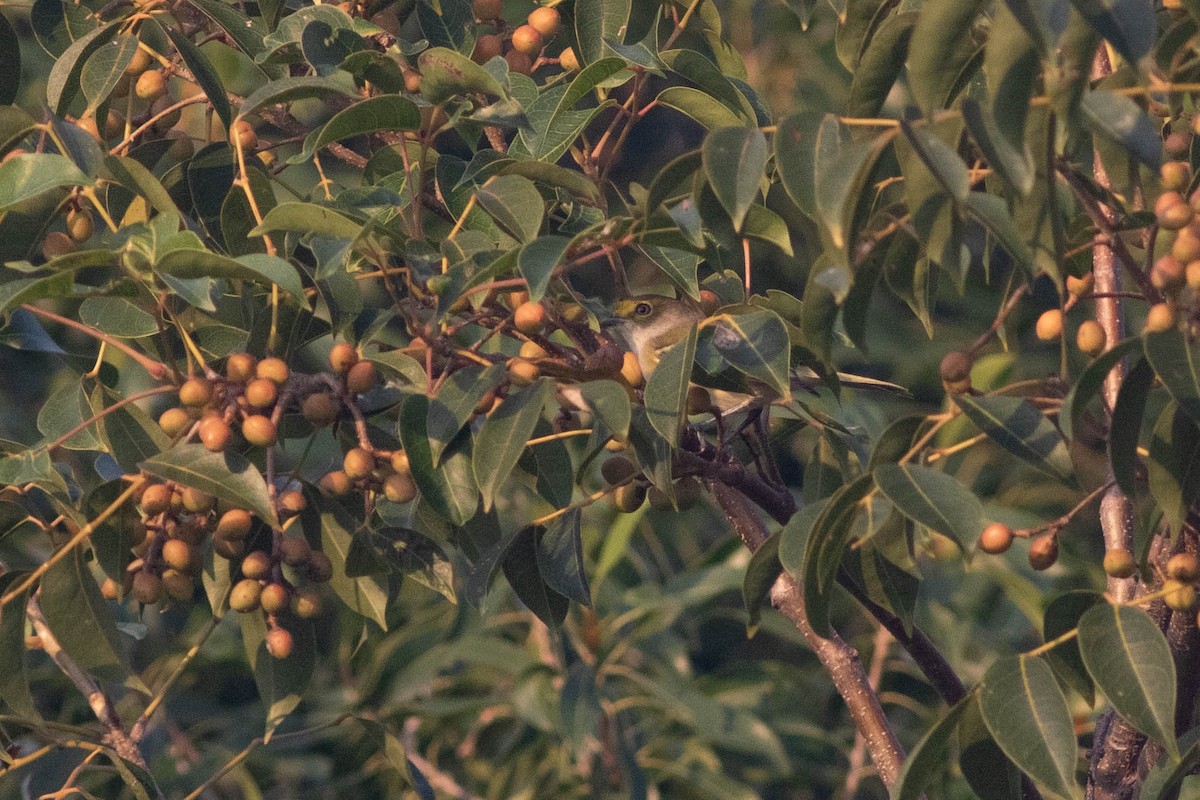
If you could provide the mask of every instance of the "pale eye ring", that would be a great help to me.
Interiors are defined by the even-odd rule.
[[[639,316],[647,316],[651,314],[652,310],[652,306],[646,302],[640,302],[635,305],[634,312]]]

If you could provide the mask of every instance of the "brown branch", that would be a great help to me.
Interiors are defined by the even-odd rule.
[[[155,380],[163,380],[168,377],[170,370],[168,366],[150,358],[117,339],[111,337],[96,329],[79,322],[40,308],[31,304],[23,304],[22,308],[34,314],[84,333],[126,354],[144,368]]]
[[[817,633],[808,622],[802,593],[798,584],[785,572],[776,582],[771,592],[772,604],[793,621],[826,670],[847,707],[858,731],[862,734],[877,773],[887,788],[895,785],[905,758],[903,750],[889,724],[855,650],[849,646],[833,631],[828,638]],[[717,480],[706,480],[708,489],[743,542],[753,552],[768,539],[767,530],[747,498],[737,490]]]
[[[843,793],[844,800],[853,800],[863,776],[866,760],[866,741],[861,731],[857,731],[849,759],[849,765]],[[885,626],[881,625],[877,629],[874,639],[868,677],[869,685],[877,695],[882,680],[884,667],[889,653],[892,639]]]
[[[126,732],[112,702],[92,677],[77,664],[62,648],[54,633],[50,629],[40,606],[36,592],[27,602],[26,613],[47,654],[81,693],[104,729],[103,741],[120,757],[145,769],[147,765],[136,745]]]

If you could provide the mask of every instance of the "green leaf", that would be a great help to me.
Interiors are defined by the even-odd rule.
[[[1040,659],[1022,655],[1004,657],[993,663],[980,683],[980,705],[986,725],[1005,754],[1020,768],[1058,798],[1076,798],[1080,796],[1074,778],[1078,750],[1069,708],[1050,667]]]
[[[503,167],[496,174],[503,175],[519,175],[546,185],[564,189],[588,203],[597,204],[600,200],[600,194],[596,184],[579,172],[550,163],[539,161],[522,161],[511,162]]]
[[[1158,27],[1153,14],[1148,14],[1145,5],[1139,0],[1073,0],[1072,5],[1087,21],[1090,26],[1113,46],[1131,64],[1137,64],[1154,46],[1158,31]]]
[[[310,160],[313,154],[330,144],[341,140],[382,130],[393,131],[416,130],[420,124],[420,114],[415,104],[408,97],[392,94],[372,97],[341,110],[320,128],[312,141],[306,141],[302,152],[290,158],[288,163],[302,163]]]
[[[970,179],[967,166],[953,149],[939,138],[927,126],[917,126],[901,121],[901,127],[913,149],[925,166],[945,191],[958,203],[964,203],[970,191]]]
[[[169,214],[178,219],[184,217],[165,187],[161,184],[151,171],[132,158],[115,156],[107,156],[104,162],[104,167],[114,180],[147,200],[153,208],[162,214]]]
[[[601,420],[611,434],[621,440],[625,440],[628,435],[632,414],[632,408],[628,390],[619,383],[609,380],[588,381],[577,386],[581,395],[592,408],[597,417]]]
[[[401,406],[398,425],[400,439],[409,459],[414,481],[421,493],[422,500],[446,520],[460,526],[476,514],[480,493],[472,469],[470,434],[464,431],[444,449],[440,465],[434,468],[426,424],[430,399],[423,395],[412,395]]]
[[[346,59],[354,53],[367,50],[366,41],[354,31],[348,28],[332,26],[323,20],[313,19],[305,26],[300,37],[301,51],[306,61],[314,68],[318,75],[327,76],[335,74]]]
[[[710,131],[714,131],[723,128],[744,126],[744,120],[719,101],[702,91],[685,86],[672,86],[663,90],[656,98],[657,104],[683,113]]]
[[[1200,496],[1200,428],[1174,403],[1170,403],[1163,410],[1154,427],[1148,447],[1147,471],[1150,491],[1168,524],[1172,538],[1178,535],[1197,496]]]
[[[332,209],[311,203],[299,202],[287,202],[279,205],[269,211],[260,224],[249,232],[249,236],[258,236],[277,231],[285,231],[319,235],[354,240],[359,236],[363,228],[362,224]]]
[[[1080,104],[1083,121],[1091,131],[1120,145],[1132,156],[1153,169],[1158,170],[1162,155],[1162,139],[1155,125],[1138,105],[1127,97],[1102,90],[1093,90],[1086,94]]]
[[[53,112],[59,116],[64,116],[71,102],[80,88],[80,76],[85,65],[91,55],[110,42],[111,38],[126,21],[124,17],[119,17],[78,38],[56,59],[48,77],[45,91],[46,101]]]
[[[841,146],[828,159],[820,158],[815,162],[815,205],[820,219],[825,225],[834,246],[844,250],[853,244],[853,217],[866,181],[885,144],[891,140],[892,135],[889,131],[872,140],[856,140]]]
[[[1138,493],[1136,476],[1139,464],[1137,449],[1149,393],[1154,384],[1154,371],[1147,359],[1139,359],[1122,382],[1112,414],[1110,428],[1109,457],[1114,477],[1118,485],[1128,496],[1133,497]]]
[[[41,719],[32,698],[25,660],[26,647],[25,632],[26,610],[29,594],[28,590],[18,595],[0,610],[0,699],[13,714],[35,722]],[[6,593],[18,583],[29,577],[26,571],[12,571],[0,576],[0,593]]]
[[[239,508],[245,508],[255,512],[266,524],[276,527],[278,523],[262,473],[237,452],[212,453],[199,444],[182,444],[141,463],[140,467],[152,475],[198,489]]]
[[[682,339],[660,353],[659,361],[647,380],[643,398],[647,417],[651,426],[671,448],[676,446],[686,417],[687,405],[686,401],[697,347],[697,330],[693,325]]]
[[[245,98],[238,112],[238,118],[244,118],[268,106],[288,103],[301,99],[323,97],[359,97],[354,88],[353,82],[337,77],[322,77],[302,76],[285,78],[267,83]]]
[[[533,242],[541,228],[545,211],[545,202],[533,182],[519,175],[495,176],[478,189],[476,193],[479,205],[489,214],[504,231],[523,243]]]
[[[622,71],[626,65],[621,59],[607,58],[586,66],[568,85],[554,103],[548,119],[544,123],[534,125],[538,130],[530,140],[530,151],[540,161],[553,162],[562,156],[581,131],[581,123],[586,124],[599,108],[576,111],[578,103],[593,92],[598,85],[611,79]],[[544,103],[538,102],[530,109],[531,123],[539,117],[538,111]],[[556,96],[553,92],[546,92],[541,99],[550,103]]]
[[[79,382],[69,382],[49,395],[37,415],[37,429],[46,439],[55,440],[78,426],[93,415],[87,400],[87,395]],[[80,431],[64,442],[62,446],[74,450],[93,450],[100,449],[101,445],[94,428],[89,427]]]
[[[28,153],[9,157],[0,167],[0,212],[55,189],[78,186],[90,186],[92,182],[69,158],[61,155]]]
[[[921,109],[926,115],[945,106],[956,80],[961,58],[958,51],[964,42],[970,42],[972,27],[976,17],[987,4],[984,0],[930,0],[921,6],[918,19],[910,41],[908,67],[910,85]]]
[[[996,119],[992,112],[974,99],[964,98],[962,105],[963,118],[971,135],[989,162],[1004,179],[1023,195],[1028,195],[1033,188],[1036,175],[1029,154],[1023,149],[1015,149],[1002,132]]]
[[[126,34],[119,37],[108,45],[97,49],[81,68],[79,79],[83,93],[88,102],[83,116],[94,116],[97,107],[105,101],[116,87],[129,63],[138,49],[138,40],[136,36]]]
[[[849,117],[871,118],[878,114],[897,79],[902,72],[908,56],[909,45],[918,14],[914,12],[904,12],[888,16],[870,38],[857,65],[853,70],[846,113]]]
[[[580,523],[581,509],[573,509],[554,520],[537,542],[537,559],[540,574],[550,588],[565,597],[585,606],[590,606],[592,602],[590,589],[586,572]]]
[[[198,85],[204,92],[213,109],[228,131],[231,127],[233,115],[226,90],[219,75],[208,58],[183,32],[182,27],[166,24],[159,24],[159,28],[165,33],[175,47],[187,68],[191,71]]]
[[[601,59],[610,49],[604,43],[605,38],[624,43],[624,31],[629,19],[631,7],[631,0],[576,0],[573,9],[576,39],[578,43],[578,57],[581,64],[588,65]]]
[[[367,575],[352,578],[347,575],[347,560],[355,538],[368,535],[367,530],[360,530],[348,513],[335,503],[321,505],[319,521],[321,544],[321,550],[329,557],[333,567],[333,576],[330,582],[330,587],[346,607],[368,620],[374,621],[384,632],[388,629],[386,614],[389,596],[387,576]]]
[[[1045,641],[1052,641],[1075,629],[1084,613],[1097,605],[1108,605],[1103,595],[1091,591],[1077,590],[1059,595],[1047,606],[1043,620],[1043,637]],[[1070,687],[1079,693],[1090,706],[1094,701],[1094,685],[1081,656],[1077,639],[1070,639],[1058,645],[1046,653],[1046,658],[1058,676]]]
[[[965,710],[977,701],[974,692],[968,694],[948,709],[934,725],[921,739],[908,756],[890,794],[892,800],[917,800],[939,767],[945,763],[951,741],[958,729],[959,722]]]
[[[422,33],[435,46],[449,46],[461,51],[470,52],[474,40],[472,4],[467,0],[438,0],[438,2],[422,2],[417,4],[416,9]]]
[[[311,623],[284,615],[280,615],[278,624],[292,634],[294,641],[294,651],[289,658],[277,659],[268,652],[266,645],[267,626],[264,615],[257,613],[237,614],[241,627],[244,648],[255,679],[259,694],[267,712],[264,743],[268,743],[279,726],[298,706],[312,678],[315,663],[316,645]]]
[[[831,159],[842,146],[842,130],[835,116],[803,111],[791,115],[780,122],[773,139],[776,166],[781,182],[788,194],[802,211],[813,220],[818,219],[818,210],[815,191],[817,162]]]
[[[967,196],[966,209],[970,216],[980,223],[1013,258],[1017,265],[1025,271],[1032,272],[1034,265],[1034,256],[1011,216],[1006,201],[1001,197],[983,192],[971,191]]]
[[[965,415],[996,443],[1042,472],[1067,483],[1072,483],[1072,463],[1063,437],[1050,421],[1028,401],[1018,397],[996,396],[974,397],[960,394],[955,400]]]
[[[135,558],[131,550],[145,539],[144,529],[140,524],[140,515],[134,503],[125,502],[92,532],[90,541],[97,563],[106,576],[121,584],[127,575],[126,568]],[[127,487],[123,481],[118,479],[99,484],[84,496],[80,505],[81,511],[89,519],[94,519],[114,502]]]
[[[259,20],[253,20],[245,16],[235,7],[216,0],[189,0],[187,1],[220,27],[240,50],[252,59],[264,50],[262,26]]]
[[[469,365],[453,372],[429,401],[426,424],[433,464],[437,466],[445,449],[457,436],[470,419],[476,406],[487,392],[499,384],[505,375],[505,366],[497,364],[486,368],[479,365]]]
[[[276,285],[301,301],[305,297],[303,284],[295,267],[279,257],[258,253],[247,254],[234,259],[207,250],[189,249],[180,249],[167,252],[154,267],[156,272],[178,278],[191,279],[208,277],[246,280],[265,285]]]
[[[862,507],[862,502],[869,494],[874,484],[871,475],[863,475],[852,482],[844,485],[832,494],[814,523],[808,537],[804,557],[801,585],[804,593],[806,613],[813,628],[818,634],[824,636],[829,627],[829,602],[844,553],[853,534],[853,523]]]
[[[769,603],[770,592],[783,569],[779,556],[781,532],[777,532],[772,535],[755,550],[747,567],[742,586],[743,599],[748,615],[748,630],[751,636],[758,629],[763,605]]]
[[[1181,800],[1181,784],[1187,777],[1192,777],[1193,789],[1195,781],[1194,774],[1196,768],[1200,763],[1200,740],[1196,736],[1198,729],[1194,728],[1181,737],[1180,745],[1187,748],[1179,760],[1163,758],[1158,765],[1152,768],[1140,788],[1139,800]],[[1187,747],[1189,739],[1195,740]]]
[[[1148,333],[1143,337],[1146,357],[1171,396],[1185,413],[1200,425],[1200,345],[1192,344],[1182,331],[1174,329],[1163,333]]]
[[[544,296],[556,268],[563,262],[565,254],[572,241],[566,237],[551,235],[534,238],[526,243],[520,250],[517,257],[517,266],[528,287],[531,302],[539,302]],[[542,201],[539,195],[538,202]]]
[[[791,344],[786,323],[774,312],[766,309],[732,314],[721,314],[704,321],[704,331],[711,331],[711,336],[705,339],[719,352],[726,362],[745,375],[764,384],[780,398],[787,399],[791,396],[790,349]]]
[[[121,338],[138,338],[152,335],[158,332],[157,322],[152,315],[122,297],[94,296],[84,300],[77,312],[80,321],[105,333]]]
[[[522,455],[547,402],[553,394],[553,382],[540,379],[533,384],[510,394],[500,405],[489,414],[476,439],[473,469],[481,492],[484,511],[490,510],[497,493],[507,480]]]
[[[823,499],[804,504],[788,521],[781,530],[778,551],[778,556],[782,567],[798,584],[802,584],[805,554],[808,540],[813,526],[824,507],[824,497]]]
[[[707,178],[715,194],[730,217],[736,231],[741,232],[742,225],[751,204],[758,195],[759,184],[766,166],[769,154],[766,138],[757,128],[731,127],[713,131],[706,139],[702,149],[703,164]]]
[[[98,430],[108,451],[122,468],[128,472],[136,471],[138,464],[146,459],[155,457],[171,446],[171,440],[145,410],[133,404],[128,404],[107,414],[101,421]],[[105,387],[99,387],[92,393],[91,410],[97,414],[112,406],[120,397],[117,393]]]
[[[72,660],[82,669],[106,680],[121,681],[130,673],[121,639],[112,610],[101,594],[95,579],[84,561],[79,547],[49,569],[41,579],[39,593],[41,606],[48,626]]]
[[[1176,689],[1176,672],[1170,645],[1154,620],[1140,608],[1105,603],[1094,607],[1083,615],[1078,624],[1079,649],[1089,673],[1125,721],[1163,746],[1177,760],[1179,753],[1175,735]]]
[[[421,96],[434,105],[441,104],[459,94],[481,93],[494,98],[508,97],[504,87],[486,70],[463,55],[445,47],[434,47],[423,52],[418,59],[419,70],[421,74]]]
[[[1091,362],[1080,376],[1072,389],[1068,399],[1069,414],[1060,417],[1060,422],[1068,436],[1093,398],[1099,393],[1109,372],[1128,355],[1141,348],[1142,340],[1136,337],[1131,337],[1115,345],[1109,350]]]
[[[967,552],[966,544],[977,538],[982,526],[982,507],[978,498],[954,477],[924,466],[909,464],[885,464],[876,468],[874,474],[875,482],[883,494],[908,518],[953,539],[963,552]]]
[[[701,258],[692,253],[668,247],[660,247],[648,244],[643,244],[638,247],[671,281],[679,289],[695,299],[699,300],[699,289],[697,279],[697,269]]]
[[[519,532],[512,540],[501,564],[505,576],[517,596],[544,624],[553,629],[557,628],[563,621],[569,608],[569,600],[550,587],[543,578],[539,570],[537,550],[543,529],[530,527]]]

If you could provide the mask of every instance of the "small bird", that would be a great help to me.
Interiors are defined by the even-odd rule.
[[[658,295],[641,295],[618,301],[613,308],[613,317],[604,321],[604,327],[613,329],[637,359],[643,375],[648,379],[658,363],[661,353],[685,338],[693,325],[701,324],[706,315],[697,307],[684,301]],[[765,385],[755,385],[756,394],[752,395],[718,389],[709,389],[713,407],[721,414],[730,414],[747,408],[764,406],[779,400],[778,396]],[[907,395],[905,388],[889,382],[838,372],[841,386]],[[793,371],[791,383],[793,389],[812,392],[823,383],[816,372],[803,367]]]

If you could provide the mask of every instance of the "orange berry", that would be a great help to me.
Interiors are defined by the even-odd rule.
[[[517,307],[514,312],[514,324],[521,332],[531,336],[542,333],[545,328],[547,317],[546,310],[540,303],[526,302]]]
[[[210,382],[202,378],[193,378],[184,382],[179,389],[179,398],[182,405],[193,407],[203,407],[212,402],[214,395],[213,388]]]
[[[1101,354],[1106,346],[1106,333],[1096,320],[1087,320],[1080,325],[1076,337],[1076,343],[1079,350],[1090,357],[1095,357]]]
[[[304,511],[307,507],[307,500],[302,492],[295,490],[290,490],[282,493],[279,498],[279,504],[282,511],[293,515]]]
[[[1171,556],[1167,563],[1166,570],[1168,577],[1181,581],[1193,581],[1200,577],[1200,561],[1196,554],[1181,552]]]
[[[514,49],[506,53],[504,57],[510,71],[514,73],[528,76],[533,72],[533,59],[528,55]]]
[[[544,45],[543,35],[535,28],[527,23],[516,28],[513,33],[511,43],[514,50],[531,58],[539,54]]]
[[[271,583],[262,589],[259,600],[261,608],[269,614],[278,614],[287,608],[290,602],[290,593],[286,587],[277,583]]]
[[[232,432],[229,425],[221,416],[210,416],[201,420],[198,431],[200,440],[206,449],[212,452],[224,452],[232,436]]]
[[[979,547],[983,552],[991,554],[999,554],[1008,550],[1014,539],[1014,533],[1010,527],[1001,523],[991,523],[984,528],[979,537]]]
[[[523,386],[528,385],[537,380],[540,374],[540,370],[538,366],[529,361],[518,358],[509,359],[507,366],[507,373],[510,381],[517,386]]]
[[[257,365],[255,371],[256,377],[262,379],[270,381],[278,386],[282,386],[287,381],[290,376],[290,370],[286,362],[279,358],[271,357],[262,360]]]
[[[282,660],[288,658],[294,650],[294,638],[287,630],[280,628],[276,628],[269,631],[265,640],[268,651],[274,658]]]
[[[1060,309],[1051,309],[1044,312],[1037,321],[1036,326],[1036,332],[1037,338],[1043,341],[1050,342],[1055,340],[1061,337],[1063,329],[1063,316]]]
[[[255,372],[257,359],[253,355],[246,353],[236,353],[228,357],[225,367],[225,375],[228,380],[239,383],[246,383],[252,379]]]
[[[346,375],[346,386],[349,391],[356,394],[365,393],[376,387],[379,381],[378,372],[374,364],[368,361],[359,361],[350,368]]]
[[[501,19],[503,14],[503,4],[502,0],[475,0],[472,4],[472,11],[475,18],[479,20],[490,21]]]
[[[359,355],[353,346],[345,342],[341,342],[334,345],[329,356],[329,363],[334,371],[345,375],[359,360]]]
[[[322,493],[328,496],[339,497],[344,496],[351,491],[352,484],[347,474],[343,471],[339,470],[335,470],[323,476],[319,482],[319,488]]]
[[[194,547],[179,539],[170,539],[163,543],[161,554],[163,562],[172,568],[184,572],[190,572],[198,564],[198,554]]]
[[[144,605],[152,605],[158,602],[162,594],[162,581],[158,576],[146,571],[138,571],[134,577],[131,593],[138,602]]]
[[[557,9],[548,7],[538,7],[527,16],[527,24],[534,29],[545,39],[550,39],[557,33],[561,25],[561,17]]]
[[[234,144],[240,141],[241,147],[245,150],[254,150],[258,144],[258,140],[257,135],[252,125],[247,121],[243,119],[235,122],[229,134],[229,143]]]
[[[1069,293],[1077,297],[1082,296],[1091,292],[1094,282],[1094,276],[1090,271],[1080,278],[1069,274],[1066,279],[1066,287]]]
[[[77,248],[75,241],[66,233],[61,231],[51,231],[44,237],[41,250],[45,260],[49,261],[74,252]]]
[[[164,484],[152,484],[143,491],[140,502],[143,512],[149,517],[163,512],[169,509],[172,491]]]
[[[231,609],[240,613],[246,613],[257,610],[260,605],[260,599],[262,587],[258,580],[245,578],[236,583],[230,593],[229,605]]]
[[[215,498],[211,495],[193,487],[184,487],[182,494],[182,506],[188,511],[195,514],[205,514],[213,509],[215,502]]]
[[[320,594],[315,588],[306,587],[294,592],[291,601],[291,610],[299,619],[311,619],[318,615],[321,610]]]
[[[1174,329],[1177,323],[1176,313],[1172,307],[1165,303],[1159,303],[1154,305],[1149,309],[1144,328],[1144,333],[1163,333]]]
[[[181,434],[191,426],[192,420],[189,414],[182,408],[174,407],[166,410],[159,418],[159,425],[168,436],[173,438]]]
[[[137,97],[143,100],[153,101],[164,95],[166,91],[166,80],[161,70],[147,70],[140,75],[134,85],[134,91]]]
[[[302,415],[312,424],[317,427],[323,427],[330,424],[336,419],[340,407],[338,401],[331,394],[324,392],[317,392],[305,398],[301,407]]]
[[[621,513],[630,513],[641,507],[647,496],[647,490],[645,486],[631,483],[619,487],[613,494],[613,503]]]
[[[272,566],[270,557],[265,551],[254,551],[247,555],[243,561],[241,567],[242,573],[244,577],[259,580],[265,579],[270,576]]]
[[[94,225],[91,214],[87,210],[73,209],[68,212],[66,219],[67,232],[73,241],[79,243],[84,242],[91,238],[94,232]]]
[[[1028,554],[1029,565],[1035,570],[1042,571],[1048,569],[1056,563],[1059,551],[1057,537],[1052,535],[1045,535],[1032,541]]]
[[[310,555],[306,571],[307,578],[313,582],[320,583],[327,582],[332,578],[333,572],[332,562],[327,555],[320,551],[313,551]]]
[[[283,539],[280,545],[280,555],[283,562],[290,566],[300,566],[307,562],[311,553],[311,548],[307,540],[300,536],[290,536]]]
[[[1136,567],[1132,556],[1127,550],[1121,549],[1106,550],[1103,560],[1103,568],[1106,574],[1114,578],[1123,579],[1133,575]]]
[[[244,393],[247,402],[252,408],[265,409],[275,404],[278,397],[278,386],[273,382],[263,378],[255,378],[248,383]]]
[[[124,70],[124,74],[132,76],[136,76],[140,75],[150,68],[152,61],[150,54],[144,49],[139,48]]]
[[[500,36],[493,34],[484,34],[477,39],[474,49],[471,55],[472,60],[480,64],[484,64],[492,58],[496,56],[502,55],[503,49],[502,40]]]
[[[1170,161],[1162,164],[1160,168],[1160,176],[1161,184],[1164,190],[1180,192],[1185,191],[1191,180],[1191,167],[1186,161]]]
[[[635,355],[630,352],[624,353],[622,365],[620,372],[621,376],[634,388],[639,388],[644,385],[645,380],[638,361]]]
[[[394,473],[386,478],[383,483],[383,493],[389,501],[400,504],[409,502],[415,498],[417,492],[415,484],[410,474]]]
[[[365,478],[372,474],[375,468],[375,460],[372,454],[361,448],[353,448],[344,454],[343,463],[343,471],[352,481]]]
[[[570,72],[578,72],[580,69],[580,64],[577,56],[572,47],[567,47],[559,54],[559,63],[563,70]]]
[[[271,419],[263,415],[251,415],[242,420],[241,433],[248,443],[255,446],[268,447],[274,445],[277,440],[277,429]]]

